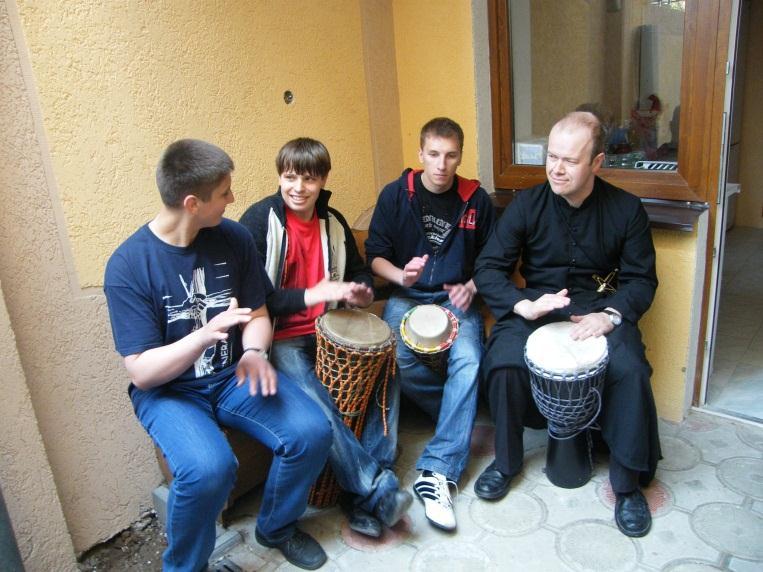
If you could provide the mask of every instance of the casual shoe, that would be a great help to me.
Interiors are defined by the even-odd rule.
[[[205,569],[209,572],[244,572],[242,568],[229,559],[228,558],[224,558],[218,561],[209,566]]]
[[[474,492],[480,498],[486,500],[497,500],[503,498],[508,492],[512,478],[512,476],[503,475],[495,466],[495,460],[481,473],[474,485]]]
[[[650,531],[652,519],[648,504],[641,491],[638,488],[630,493],[616,493],[615,516],[616,523],[620,531],[627,536],[632,537],[643,537]]]
[[[414,490],[419,499],[423,502],[427,519],[435,526],[444,530],[454,530],[456,526],[456,521],[449,489],[449,483],[444,475],[429,471],[423,471],[413,485]]]
[[[412,496],[406,491],[401,491],[396,488],[383,495],[377,503],[374,511],[375,517],[388,527],[394,526],[406,513],[412,502]]]
[[[326,554],[318,542],[308,534],[296,528],[292,537],[287,540],[280,543],[273,543],[263,538],[257,529],[255,529],[255,537],[258,543],[269,548],[275,548],[281,551],[286,560],[293,565],[303,569],[314,570],[320,568],[327,560]]]
[[[382,533],[382,525],[379,519],[361,508],[353,507],[348,513],[348,524],[350,529],[361,534],[374,538],[379,538]]]

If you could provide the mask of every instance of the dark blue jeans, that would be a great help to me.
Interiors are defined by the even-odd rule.
[[[365,450],[354,434],[345,424],[330,395],[315,374],[316,344],[316,335],[306,335],[274,342],[271,348],[271,360],[274,366],[299,383],[302,388],[321,408],[332,427],[332,443],[329,455],[330,464],[339,484],[342,489],[355,495],[355,505],[372,513],[377,503],[385,493],[399,488],[398,479],[392,470],[382,467],[378,461]],[[364,432],[383,432],[382,421],[378,415],[370,413],[372,409],[379,409],[374,400],[369,404]]]
[[[163,557],[163,571],[196,572],[205,568],[215,543],[215,519],[222,509],[235,481],[238,462],[219,426],[234,428],[263,443],[272,450],[274,457],[264,489],[262,504],[257,521],[257,529],[268,541],[281,542],[291,537],[297,520],[305,510],[309,489],[325,463],[331,440],[331,430],[321,410],[287,377],[279,375],[277,395],[266,397],[248,395],[248,383],[236,388],[236,376],[232,376],[211,384],[203,379],[191,382],[171,383],[146,391],[132,388],[131,397],[136,416],[165,456],[173,476],[167,507],[167,528],[168,546]]]

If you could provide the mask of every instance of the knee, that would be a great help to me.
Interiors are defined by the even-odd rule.
[[[283,453],[287,456],[307,457],[311,458],[325,456],[331,446],[333,435],[329,419],[319,407],[315,406],[299,415],[295,415],[288,440],[284,445]]]
[[[235,482],[238,465],[238,460],[229,448],[227,451],[197,451],[194,457],[178,465],[173,472],[173,477],[176,482],[176,487],[187,490],[195,496],[217,495],[221,490],[230,490]]]

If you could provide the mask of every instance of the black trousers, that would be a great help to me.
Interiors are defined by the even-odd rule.
[[[522,470],[524,453],[523,438],[524,427],[539,429],[546,427],[546,420],[538,410],[532,397],[528,370],[519,368],[502,368],[492,371],[483,386],[484,395],[487,399],[492,417],[495,423],[495,468],[506,475],[514,476]],[[638,487],[639,471],[625,467],[611,455],[609,476],[613,490],[617,493],[626,493],[634,490]]]

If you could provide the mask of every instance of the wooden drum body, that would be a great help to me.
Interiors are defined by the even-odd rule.
[[[366,411],[378,384],[383,384],[383,399],[379,406],[386,407],[386,386],[395,369],[395,339],[388,325],[375,315],[359,310],[338,309],[327,312],[316,320],[316,375],[333,399],[346,425],[360,438],[364,427]],[[310,493],[309,503],[318,507],[329,506],[336,503],[340,489],[328,465],[317,480]]]
[[[604,337],[573,340],[570,333],[575,324],[567,321],[544,325],[529,336],[525,350],[525,361],[529,371],[533,398],[539,410],[548,421],[549,442],[547,452],[546,475],[553,484],[566,488],[575,488],[583,485],[589,480],[592,469],[590,437],[587,430],[595,421],[601,408],[603,384],[608,362],[607,342]]]

